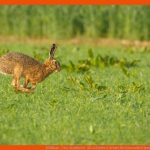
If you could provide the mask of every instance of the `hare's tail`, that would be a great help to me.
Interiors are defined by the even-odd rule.
[[[13,74],[12,73],[13,71],[13,67],[12,62],[10,62],[6,60],[4,59],[6,58],[0,57],[0,74],[7,75]]]
[[[11,69],[4,66],[1,66],[0,64],[0,74],[7,75],[12,75],[12,71],[10,70]]]
[[[11,69],[7,68],[7,66],[5,66],[5,64],[0,63],[0,74],[7,75],[11,74],[9,70]]]

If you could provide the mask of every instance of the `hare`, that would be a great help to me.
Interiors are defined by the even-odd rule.
[[[55,58],[54,60],[54,56],[56,48],[56,44],[53,44],[49,53],[49,58],[43,63],[38,62],[38,61],[33,58],[21,53],[16,52],[12,52],[8,53],[5,55],[0,57],[0,73],[7,75],[12,75],[13,79],[12,81],[12,85],[17,91],[24,92],[33,92],[36,87],[36,85],[42,81],[51,74],[51,73],[60,71],[60,64]],[[20,78],[22,77],[25,79],[24,84],[22,87],[20,84]],[[28,87],[28,85],[30,82],[32,86],[30,87]]]

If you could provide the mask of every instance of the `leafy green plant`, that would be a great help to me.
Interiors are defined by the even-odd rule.
[[[132,93],[139,92],[139,93],[143,91],[144,89],[145,91],[145,88],[143,84],[139,83],[132,82],[131,84],[125,85],[119,85],[118,87],[118,91],[121,93],[125,93],[123,94],[130,92]]]
[[[78,89],[78,87],[83,90],[92,90],[103,91],[107,90],[107,87],[97,83],[98,82],[94,81],[93,77],[89,74],[88,75],[84,75],[83,77],[78,78],[70,76],[68,78],[69,82],[70,80],[72,84],[72,86],[76,86]]]
[[[129,61],[125,58],[123,60],[122,58],[119,62],[120,66],[122,66],[128,68],[135,67],[139,65],[137,64],[141,61],[136,59],[135,60]]]
[[[84,73],[89,71],[90,69],[95,68],[99,68],[103,66],[103,68],[114,66],[115,67],[119,67],[122,71],[125,76],[130,77],[131,75],[129,69],[133,67],[137,67],[140,61],[140,60],[135,59],[131,61],[127,60],[127,58],[122,58],[120,59],[116,57],[107,55],[103,56],[99,54],[96,57],[94,54],[91,48],[90,50],[89,48],[88,53],[88,58],[86,59],[78,60],[77,64],[74,64],[73,61],[70,60],[69,63],[69,65],[64,65],[63,63],[62,67],[67,70],[71,72],[75,72]]]

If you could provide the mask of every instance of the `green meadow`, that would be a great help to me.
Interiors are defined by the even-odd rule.
[[[61,72],[52,74],[44,81],[38,85],[34,93],[30,94],[24,93],[16,93],[11,86],[11,77],[0,75],[0,135],[1,133],[0,142],[2,144],[149,144],[150,126],[150,79],[150,52],[148,48],[144,47],[139,48],[131,47],[122,47],[91,46],[84,44],[77,45],[75,44],[66,44],[62,43],[58,47],[56,54],[56,58],[60,61],[62,68]],[[16,41],[11,43],[0,43],[1,55],[9,51],[18,51],[29,55],[40,61],[42,61],[48,57],[48,44],[21,43]]]
[[[58,46],[55,57],[60,63],[62,68],[60,72],[52,74],[41,83],[37,85],[37,87],[34,93],[21,93],[17,92],[12,88],[11,83],[12,77],[8,76],[0,75],[0,144],[74,144],[150,144],[150,41],[150,21],[149,17],[150,13],[150,6],[144,6],[82,6],[19,6],[0,6],[0,56],[13,51],[21,52],[30,56],[41,62],[48,58],[50,45],[55,41]]]

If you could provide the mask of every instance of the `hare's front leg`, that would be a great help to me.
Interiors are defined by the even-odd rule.
[[[36,83],[32,83],[32,85],[31,89],[34,90],[35,89],[37,84]]]
[[[26,77],[24,83],[23,87],[28,89],[28,87],[27,87],[29,83],[29,81]]]
[[[22,92],[28,93],[32,93],[36,87],[36,83],[32,83],[32,86],[30,87],[28,87],[29,80],[27,79],[26,78],[23,86],[24,87],[20,87],[19,90]]]
[[[22,72],[22,67],[20,65],[16,65],[16,67],[14,69],[13,78],[12,82],[13,88],[14,86],[17,91],[20,87],[20,79]]]
[[[34,92],[35,88],[36,88],[36,84],[35,83],[33,84],[32,82],[32,87],[27,87],[27,85],[25,89],[25,87],[20,90],[23,92],[30,93]]]
[[[16,91],[27,92],[29,92],[29,90],[21,86],[20,85],[20,80],[22,73],[22,67],[20,66],[16,66],[16,68],[14,70],[14,76],[12,81],[12,85],[13,85]],[[28,82],[27,84],[27,80],[25,86],[27,86]]]
[[[32,83],[32,86],[30,87],[28,87],[28,85],[30,81],[28,78],[25,78],[24,85],[23,86],[24,88],[34,90],[36,87],[36,83]]]
[[[14,77],[12,80],[11,86],[12,85],[14,87],[16,87],[16,81]]]

